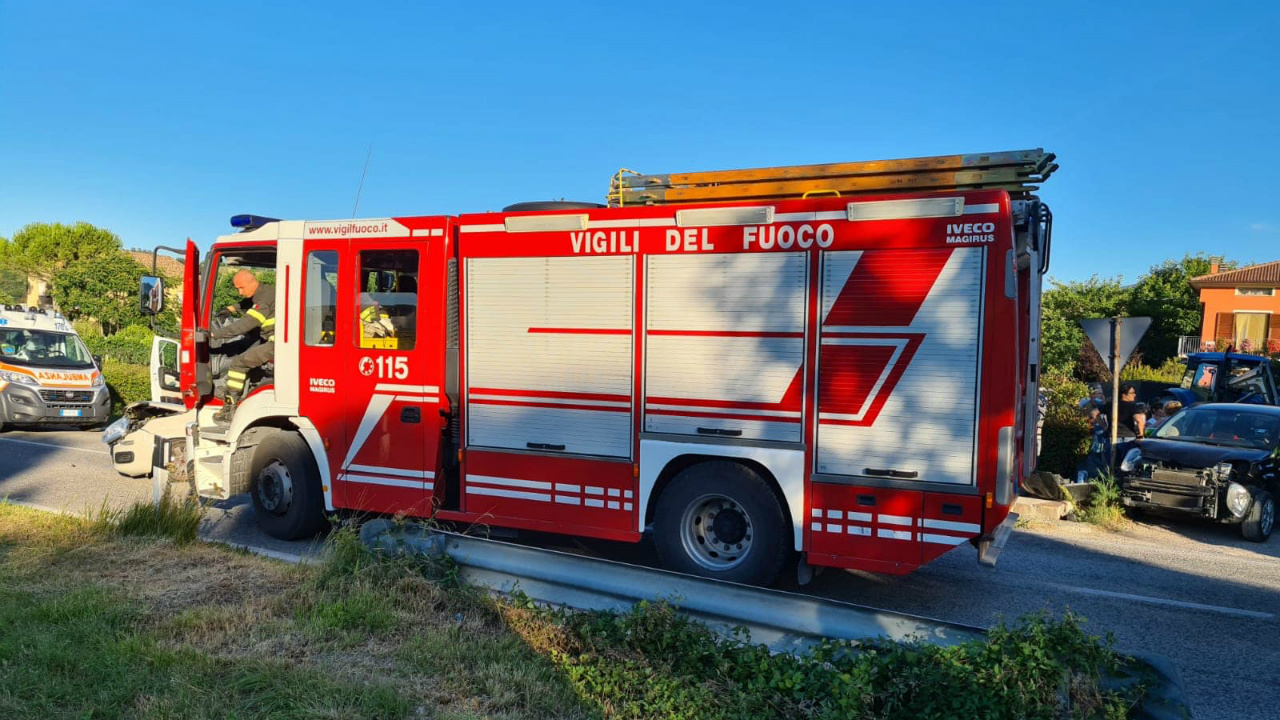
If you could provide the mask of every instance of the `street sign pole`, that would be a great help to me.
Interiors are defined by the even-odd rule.
[[[1113,469],[1115,465],[1116,445],[1118,438],[1118,424],[1120,372],[1130,358],[1138,343],[1150,326],[1152,321],[1151,317],[1115,317],[1107,318],[1083,319],[1079,321],[1089,341],[1096,349],[1101,359],[1108,363],[1112,376],[1112,405],[1110,419],[1110,432],[1111,446],[1108,458]]]
[[[1110,441],[1109,464],[1111,468],[1115,468],[1115,456],[1118,437],[1118,416],[1120,373],[1120,356],[1121,322],[1119,318],[1110,318],[1111,339],[1110,368],[1113,377],[1112,400],[1110,423]]]

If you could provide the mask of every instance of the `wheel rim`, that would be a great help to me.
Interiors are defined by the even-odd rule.
[[[280,460],[273,460],[260,471],[257,478],[257,495],[264,509],[278,515],[285,514],[291,505],[293,496],[292,478],[287,467]]]
[[[722,571],[731,569],[742,563],[749,554],[754,538],[754,528],[749,515],[739,503],[727,496],[716,494],[699,496],[685,508],[680,524],[681,542],[686,553],[696,564],[707,570]]]
[[[1274,501],[1269,500],[1262,506],[1260,528],[1263,537],[1269,536],[1272,531],[1274,523]]]

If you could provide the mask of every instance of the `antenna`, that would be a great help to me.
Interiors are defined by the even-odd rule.
[[[364,165],[353,208],[352,218],[355,219],[362,191],[363,185],[367,171],[372,149],[372,142],[369,146]]]

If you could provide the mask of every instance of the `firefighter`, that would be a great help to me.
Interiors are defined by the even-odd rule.
[[[216,330],[210,335],[217,340],[230,339],[258,329],[261,341],[233,358],[227,374],[226,391],[223,408],[214,416],[215,422],[229,422],[244,391],[249,371],[271,362],[274,357],[274,310],[275,286],[261,283],[253,273],[247,270],[241,270],[233,277],[233,284],[241,296],[252,301],[251,306],[247,308],[243,317]]]
[[[362,348],[394,348],[396,332],[389,315],[383,307],[366,294],[362,294],[361,299],[362,308],[359,316],[361,331],[360,344]]]

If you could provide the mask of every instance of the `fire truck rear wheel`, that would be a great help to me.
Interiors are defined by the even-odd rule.
[[[689,467],[678,474],[658,499],[653,528],[655,545],[664,568],[710,578],[755,585],[769,585],[776,579],[789,557],[791,532],[785,515],[776,496],[766,481],[748,467],[730,461],[709,461]]]
[[[250,493],[258,525],[267,534],[277,539],[293,540],[311,537],[321,532],[326,526],[318,470],[307,443],[296,433],[280,431],[266,436],[256,446],[250,466]]]

